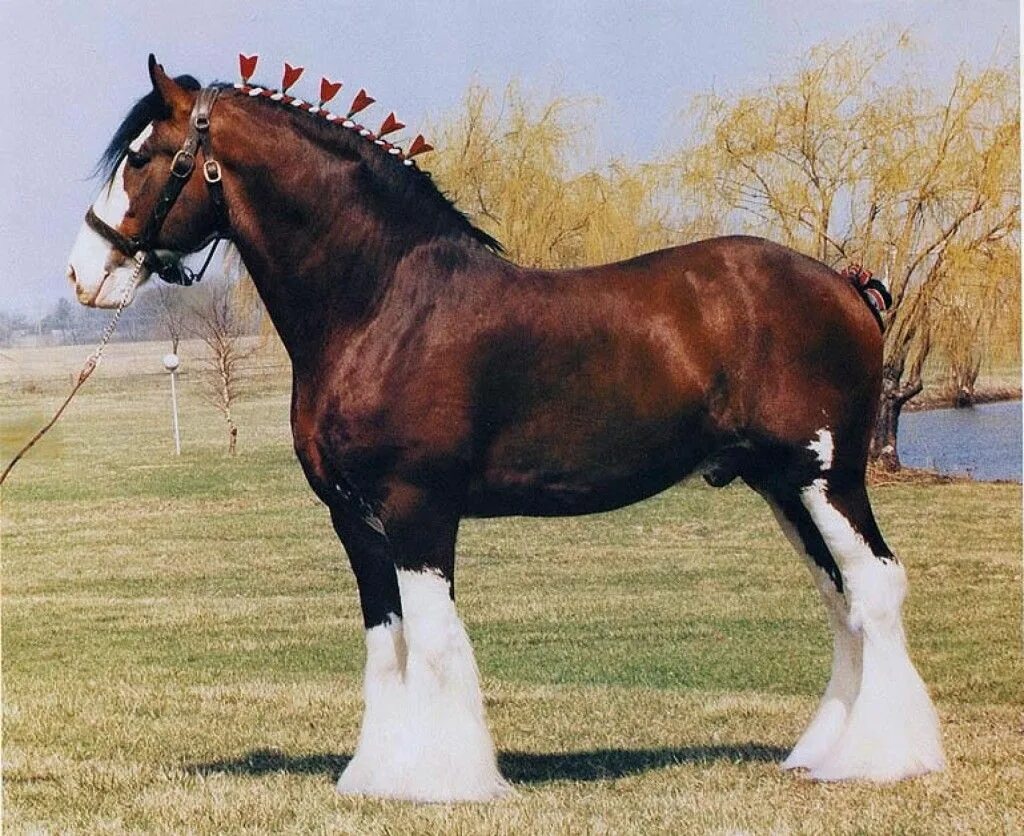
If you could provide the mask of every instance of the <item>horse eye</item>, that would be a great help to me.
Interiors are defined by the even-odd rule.
[[[126,159],[129,166],[136,169],[141,168],[149,162],[149,157],[142,153],[132,150],[127,150]]]

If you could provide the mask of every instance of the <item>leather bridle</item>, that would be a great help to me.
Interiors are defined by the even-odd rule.
[[[140,233],[134,236],[126,235],[99,218],[90,206],[84,220],[96,232],[127,257],[136,258],[141,252],[145,268],[169,283],[187,286],[201,279],[211,261],[216,245],[212,248],[199,273],[195,273],[181,262],[181,254],[160,255],[157,251],[157,238],[167,217],[196,168],[197,154],[201,149],[203,156],[202,172],[210,195],[222,219],[226,216],[220,163],[213,156],[209,129],[211,112],[221,89],[216,87],[207,87],[200,90],[190,116],[188,133],[182,147],[175,153],[171,165],[170,176]],[[222,238],[219,227],[196,251]]]

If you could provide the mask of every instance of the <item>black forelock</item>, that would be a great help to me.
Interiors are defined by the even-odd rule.
[[[99,160],[93,174],[100,177],[105,181],[111,178],[125,155],[131,142],[136,138],[149,123],[170,116],[157,91],[152,90],[134,104],[121,122]],[[188,90],[199,90],[202,86],[192,75],[181,75],[174,79],[177,84]]]

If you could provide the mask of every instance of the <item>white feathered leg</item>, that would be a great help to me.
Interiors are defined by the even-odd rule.
[[[830,500],[826,480],[820,478],[801,491],[801,500],[841,571],[848,608],[846,628],[862,642],[860,685],[848,717],[836,741],[815,759],[804,759],[812,777],[825,781],[858,778],[880,781],[893,781],[945,768],[937,714],[925,686],[909,658],[900,612],[907,588],[905,568],[896,560],[875,555],[863,537]]]
[[[785,769],[808,768],[820,761],[825,754],[838,740],[846,724],[859,691],[862,673],[862,637],[850,629],[845,599],[826,572],[813,561],[795,528],[773,502],[771,507],[783,531],[795,549],[803,556],[821,596],[833,636],[833,656],[830,680],[812,720],[783,764]]]
[[[338,793],[377,796],[391,796],[401,789],[395,782],[394,758],[402,746],[406,696],[404,684],[406,650],[402,619],[392,614],[390,622],[366,630],[366,646],[367,652],[363,686],[364,710],[359,739],[355,753],[339,779],[337,789]]]
[[[397,572],[404,618],[367,631],[366,706],[357,752],[337,783],[339,792],[391,797],[428,802],[487,800],[506,796],[511,789],[498,770],[493,744],[486,723],[477,669],[468,636],[455,610],[447,580],[436,572]]]

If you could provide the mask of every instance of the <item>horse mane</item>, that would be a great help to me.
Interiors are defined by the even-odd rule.
[[[365,138],[358,130],[363,126],[345,127],[341,119],[331,122],[305,109],[290,104],[291,96],[276,100],[266,96],[251,96],[240,90],[238,95],[289,116],[297,129],[308,135],[329,152],[332,148],[347,156],[357,156],[374,176],[375,186],[390,198],[405,205],[412,204],[428,215],[444,220],[447,231],[466,235],[497,254],[504,253],[504,248],[494,237],[477,227],[432,180],[430,174],[413,165],[404,165],[401,157],[388,153],[387,146],[375,145],[373,133]],[[251,88],[269,89],[252,83]],[[229,91],[236,86],[224,85]]]
[[[272,108],[289,116],[296,128],[309,135],[330,154],[332,148],[349,156],[357,156],[373,176],[377,188],[389,198],[404,205],[412,204],[424,214],[442,220],[444,231],[467,236],[493,252],[501,254],[505,251],[499,241],[475,225],[433,181],[429,174],[414,165],[404,165],[402,160],[373,142],[374,137],[364,138],[356,128],[344,127],[341,120],[330,122],[308,111],[265,96],[252,97],[238,91],[243,98],[260,102],[257,106]],[[123,119],[100,158],[95,173],[106,181],[112,177],[132,142],[150,122],[168,116],[158,93],[152,91],[136,102]],[[202,86],[191,74],[175,77],[176,83],[189,90],[199,90]],[[237,88],[230,83],[215,82],[225,93],[237,93]]]

